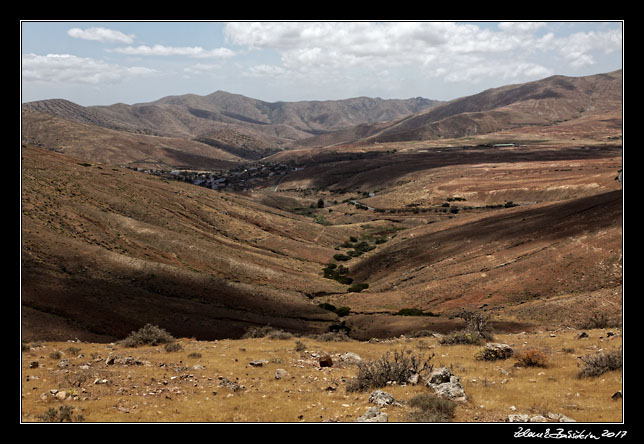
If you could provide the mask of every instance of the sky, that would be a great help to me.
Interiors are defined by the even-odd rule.
[[[623,64],[623,21],[484,22],[410,21],[273,21],[259,22],[179,21],[120,21],[98,22],[62,21],[21,21],[21,102],[59,98],[67,99],[82,106],[145,103],[172,95],[194,94],[207,95],[219,90],[269,102],[344,99],[361,96],[400,99],[419,97],[436,100],[450,100],[478,93],[490,88],[542,79],[552,75],[583,76],[619,70]]]

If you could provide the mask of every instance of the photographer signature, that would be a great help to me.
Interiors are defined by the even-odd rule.
[[[562,428],[558,428],[552,431],[549,428],[542,432],[533,431],[528,428],[519,427],[519,430],[514,433],[514,438],[541,438],[564,439],[590,439],[613,438],[622,438],[626,436],[627,432],[628,431],[622,430],[615,432],[605,430],[599,435],[589,431],[583,430],[580,431],[576,430],[565,430]]]

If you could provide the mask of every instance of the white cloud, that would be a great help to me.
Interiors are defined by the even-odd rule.
[[[235,55],[234,51],[227,48],[219,48],[208,50],[198,46],[190,47],[178,47],[159,45],[150,46],[144,45],[140,45],[136,47],[131,46],[112,49],[112,51],[128,55],[157,56],[186,56],[196,58],[227,58]]]
[[[283,68],[278,66],[272,65],[260,64],[262,65],[256,65],[251,67],[244,75],[250,77],[278,77],[285,74],[287,72]]]
[[[127,35],[119,31],[101,27],[86,28],[88,29],[72,28],[67,31],[67,33],[70,37],[101,42],[105,42],[132,43],[134,40],[134,35]]]
[[[578,68],[592,65],[596,63],[594,54],[608,54],[617,51],[621,51],[622,45],[622,34],[618,31],[576,33],[555,42],[553,46],[557,49],[559,55],[573,67]]]
[[[547,23],[543,22],[502,22],[497,25],[503,31],[511,33],[531,33],[547,25]]]
[[[225,24],[224,32],[228,42],[254,50],[270,49],[279,52],[281,64],[253,66],[246,75],[273,77],[277,73],[286,78],[302,78],[305,74],[315,78],[339,78],[340,72],[346,69],[357,69],[372,81],[380,82],[384,86],[387,79],[380,73],[394,69],[401,74],[404,70],[415,71],[418,78],[429,76],[449,82],[463,82],[476,83],[506,81],[528,81],[563,72],[567,68],[575,70],[596,63],[596,54],[620,50],[622,43],[620,30],[613,31],[580,33],[562,37],[549,31],[547,22],[503,22],[494,27],[473,23],[445,22],[234,22]]]
[[[156,74],[156,70],[144,67],[126,67],[114,64],[110,64],[105,61],[65,54],[49,54],[45,55],[25,54],[22,58],[22,80],[28,82],[67,83],[96,84],[115,83],[132,76],[144,76]]]

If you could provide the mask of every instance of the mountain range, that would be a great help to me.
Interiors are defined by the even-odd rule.
[[[23,104],[22,137],[26,142],[97,161],[163,168],[222,168],[239,161],[254,160],[288,149],[317,147],[355,143],[363,145],[397,141],[449,139],[481,135],[512,129],[558,128],[591,121],[602,126],[621,127],[622,70],[609,73],[583,77],[552,76],[543,80],[491,89],[447,102],[418,98],[403,100],[387,100],[362,97],[335,101],[267,102],[221,91],[205,96],[191,94],[166,97],[153,102],[130,105],[120,104],[84,107],[62,99],[43,100]],[[109,141],[109,147],[96,141]]]
[[[62,99],[46,100],[26,103],[23,107],[23,135],[33,142],[60,148],[69,141],[65,139],[54,141],[38,133],[39,126],[33,122],[44,119],[63,119],[62,125],[88,125],[99,134],[117,131],[124,139],[139,136],[136,143],[151,145],[159,143],[158,139],[167,140],[183,139],[191,145],[180,149],[199,156],[205,151],[214,151],[207,156],[223,160],[240,159],[256,159],[293,145],[299,140],[361,124],[392,120],[435,106],[439,102],[421,98],[402,100],[387,100],[362,97],[344,100],[331,101],[284,102],[270,103],[221,91],[206,96],[188,95],[166,97],[153,102],[132,105],[118,104],[107,106],[84,107]]]
[[[21,271],[22,333],[28,339],[114,341],[147,323],[160,325],[175,335],[208,339],[240,337],[248,327],[268,325],[298,333],[322,332],[345,327],[354,338],[388,337],[424,329],[447,332],[463,325],[455,315],[464,307],[487,310],[495,316],[495,326],[519,332],[535,323],[565,325],[586,321],[595,310],[615,319],[621,317],[622,218],[621,165],[622,153],[622,72],[575,78],[556,76],[539,81],[502,87],[442,103],[420,98],[399,101],[359,98],[342,101],[269,103],[227,93],[167,97],[147,104],[84,107],[59,98],[22,104],[21,191]],[[195,186],[172,175],[143,174],[136,168],[226,171],[225,181],[235,178],[244,183],[239,192]],[[395,316],[404,307],[430,311],[437,316]],[[351,309],[344,317],[318,305],[322,302]],[[337,273],[345,267],[349,278],[368,287],[350,287]]]

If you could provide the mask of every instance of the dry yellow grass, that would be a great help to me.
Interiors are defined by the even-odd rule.
[[[357,353],[365,360],[376,360],[387,352],[407,350],[422,356],[434,355],[431,361],[435,367],[446,365],[460,379],[469,400],[456,408],[455,422],[502,422],[512,413],[541,414],[551,412],[565,415],[579,422],[622,422],[622,402],[610,397],[622,388],[622,371],[612,371],[595,378],[578,379],[580,356],[621,347],[621,330],[611,330],[618,334],[609,337],[606,330],[588,330],[589,338],[578,339],[578,330],[497,335],[494,341],[508,343],[517,351],[529,348],[539,349],[549,356],[547,368],[518,368],[514,357],[500,361],[481,361],[474,359],[478,345],[441,345],[436,338],[399,338],[376,342],[325,342],[307,338],[273,339],[262,338],[212,341],[179,340],[183,350],[168,353],[163,345],[125,348],[117,344],[66,342],[33,343],[22,354],[22,421],[34,422],[49,409],[67,405],[86,422],[317,422],[328,421],[353,422],[374,405],[369,402],[369,392],[347,392],[345,383],[357,375],[357,366],[339,361],[339,356],[347,352]],[[390,422],[406,422],[411,409],[406,404],[414,395],[432,392],[423,385],[394,385],[383,388],[402,405],[382,407]],[[331,354],[334,364],[330,367],[320,367],[317,356]],[[285,370],[287,374],[279,379],[275,377],[277,368]],[[65,393],[64,401],[52,394],[52,390]],[[111,365],[105,363],[110,354],[118,359]],[[69,360],[67,367],[58,367],[61,360]],[[261,361],[261,366],[252,366],[251,361]]]

